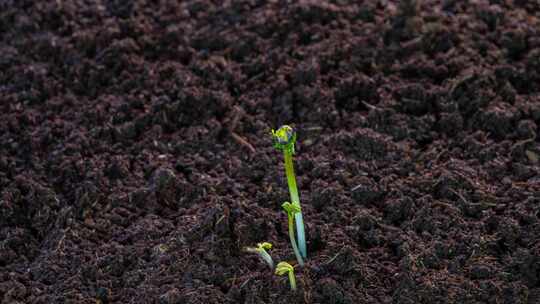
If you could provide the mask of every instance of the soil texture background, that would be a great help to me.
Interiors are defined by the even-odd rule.
[[[535,0],[316,1],[250,0],[226,1],[127,0],[0,0],[0,303],[411,303],[540,303],[540,110],[540,3]],[[287,236],[286,216],[279,206],[289,197],[281,155],[271,146],[270,129],[291,123],[299,133],[295,165],[307,232],[308,256],[306,267],[295,267],[299,290],[290,293],[286,278],[274,276],[257,257],[243,252],[243,248],[266,240],[275,246],[270,252],[276,261],[295,261]]]

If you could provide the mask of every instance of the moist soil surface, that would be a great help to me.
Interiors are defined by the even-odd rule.
[[[540,5],[536,0],[406,1],[158,1],[84,0],[58,1],[1,0],[0,13],[0,303],[540,303],[540,138]],[[290,293],[286,277],[275,276],[257,257],[242,250],[263,241],[271,242],[273,260],[295,262],[281,205],[289,197],[281,153],[273,149],[269,130],[285,123],[295,126],[298,136],[295,166],[308,239],[308,256],[305,267],[295,267],[298,290]]]

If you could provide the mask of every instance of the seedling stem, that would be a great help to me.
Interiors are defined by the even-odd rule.
[[[272,134],[274,139],[274,146],[278,149],[283,151],[286,175],[290,194],[290,198],[293,204],[298,207],[299,211],[294,215],[296,226],[296,230],[298,238],[298,246],[300,253],[303,258],[307,258],[307,252],[304,226],[299,197],[294,170],[293,161],[293,155],[295,151],[296,134],[292,127],[284,125],[276,131],[272,130]]]

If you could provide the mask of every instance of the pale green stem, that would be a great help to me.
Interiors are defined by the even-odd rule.
[[[304,264],[303,260],[300,254],[296,241],[294,233],[293,222],[293,217],[289,214],[287,215],[288,219],[288,224],[290,240],[293,248],[294,253],[298,262],[300,266],[303,266]]]
[[[292,156],[292,151],[288,150],[284,150],[284,155],[286,175],[292,203],[293,204],[301,208],[300,203],[299,196],[297,188]],[[298,237],[298,246],[302,257],[307,258],[307,252],[303,219],[302,213],[298,211],[295,215],[296,230]]]
[[[260,255],[263,260],[268,264],[271,270],[275,269],[274,268],[274,265],[272,257],[264,250],[261,250]]]
[[[296,286],[295,275],[293,271],[290,271],[288,274],[289,279],[291,288],[291,290],[295,291],[296,290]]]

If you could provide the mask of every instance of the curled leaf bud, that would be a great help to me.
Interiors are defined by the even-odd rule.
[[[293,128],[287,125],[282,125],[277,131],[272,129],[272,136],[275,148],[279,150],[288,150],[292,153],[294,153],[294,149],[296,140],[296,133]]]

